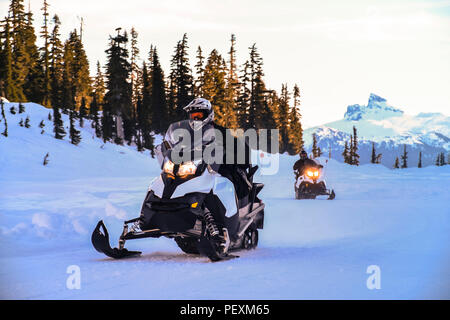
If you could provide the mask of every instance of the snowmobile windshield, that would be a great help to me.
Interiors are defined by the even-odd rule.
[[[203,157],[205,148],[214,147],[215,141],[215,134],[214,127],[211,123],[206,125],[201,121],[200,121],[190,119],[172,123],[169,127],[164,138],[165,142],[169,145],[167,154],[166,155],[173,163],[178,164],[185,163],[189,161],[204,160]]]

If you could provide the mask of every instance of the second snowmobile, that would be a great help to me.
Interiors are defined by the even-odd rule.
[[[259,167],[253,166],[245,171],[249,191],[244,195],[237,194],[234,182],[218,174],[213,165],[206,163],[201,157],[180,163],[174,160],[175,156],[173,149],[179,142],[175,136],[175,132],[179,129],[186,130],[195,137],[195,120],[185,120],[174,123],[170,126],[165,136],[163,143],[157,147],[157,154],[162,170],[161,174],[152,182],[144,200],[139,218],[125,221],[118,248],[110,248],[108,232],[103,221],[99,221],[92,235],[92,243],[96,250],[110,257],[118,259],[132,256],[141,255],[140,251],[128,251],[124,246],[127,240],[151,237],[156,239],[161,236],[173,239],[181,249],[186,253],[203,255],[214,261],[236,257],[230,253],[235,250],[256,248],[258,241],[258,229],[263,229],[264,213],[265,204],[257,197],[264,184],[253,182],[253,176]],[[213,135],[207,139],[203,136],[200,145],[204,147],[215,141]],[[192,141],[188,153],[194,150],[199,141]]]
[[[335,197],[335,193],[333,189],[327,189],[327,187],[323,175],[323,166],[316,161],[311,159],[317,165],[308,166],[304,168],[300,174],[296,177],[295,188],[295,195],[296,199],[314,199],[318,196],[328,196],[327,200],[333,200]]]

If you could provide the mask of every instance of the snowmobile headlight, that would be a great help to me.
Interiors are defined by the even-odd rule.
[[[177,175],[183,178],[188,176],[191,175],[195,174],[197,167],[193,162],[189,161],[180,165],[177,172]]]
[[[174,164],[172,161],[168,160],[166,160],[165,164],[164,162],[163,170],[164,172],[169,174],[173,174]]]
[[[315,171],[314,172],[314,177],[318,177],[319,175],[319,171],[317,170]]]
[[[312,177],[314,176],[314,172],[311,170],[309,170],[305,173],[307,173],[307,176]]]

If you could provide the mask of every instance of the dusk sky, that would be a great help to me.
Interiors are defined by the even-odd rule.
[[[237,40],[238,64],[243,64],[248,54],[248,48],[255,42],[264,61],[265,80],[268,87],[280,91],[282,83],[287,83],[291,90],[296,82],[301,88],[301,110],[304,126],[320,124],[342,118],[347,105],[356,103],[365,104],[371,92],[386,98],[391,105],[402,109],[409,114],[416,114],[420,112],[441,112],[448,115],[450,108],[450,1],[407,1],[399,0],[379,1],[233,1],[229,0],[213,1],[95,0],[68,1],[64,0],[49,0],[51,16],[57,12],[62,22],[62,39],[66,39],[70,30],[79,27],[80,16],[84,19],[83,40],[93,72],[97,59],[104,65],[106,57],[105,50],[108,44],[108,35],[115,34],[115,28],[120,27],[129,31],[133,25],[140,35],[138,39],[142,58],[147,59],[150,44],[156,44],[166,76],[169,71],[169,62],[177,41],[181,39],[184,33],[188,34],[191,68],[196,64],[195,51],[199,44],[207,55],[215,47],[223,56],[228,53],[230,34],[235,33]],[[36,31],[40,31],[42,22],[41,9],[43,0],[30,0],[30,6],[34,15]],[[6,16],[10,0],[0,0],[1,17]]]

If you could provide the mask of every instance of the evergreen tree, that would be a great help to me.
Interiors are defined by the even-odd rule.
[[[81,100],[84,98],[88,100],[91,92],[91,83],[89,71],[89,63],[82,43],[75,29],[70,34],[68,39],[64,45],[64,51],[63,90],[63,103],[65,109],[73,109],[77,105],[81,105]]]
[[[244,129],[249,127],[248,121],[250,117],[249,114],[249,110],[251,95],[251,91],[249,87],[250,81],[250,70],[249,63],[247,60],[242,67],[241,74],[239,78],[240,82],[239,89],[239,93],[237,105],[237,115],[238,119],[239,127]],[[277,106],[279,103],[279,99],[274,95],[272,95],[272,100]]]
[[[26,118],[24,126],[27,128],[30,128],[30,119],[28,115],[27,118]]]
[[[10,108],[10,113],[14,115],[15,113],[16,115],[16,109],[14,105]]]
[[[349,164],[350,163],[349,160],[350,157],[349,152],[350,154],[348,143],[346,140],[345,143],[344,149],[342,155],[344,160],[344,164],[345,163]]]
[[[204,76],[203,97],[211,102],[215,113],[215,122],[218,124],[227,128],[237,128],[237,118],[230,105],[227,101],[226,92],[226,72],[224,62],[220,54],[214,49],[210,54],[207,60],[204,72]]]
[[[354,165],[359,165],[359,156],[357,150],[358,152],[358,145],[357,130],[355,126],[353,126],[353,133],[351,147],[350,154],[351,152],[351,164]]]
[[[440,154],[440,158],[439,163],[440,161],[440,166],[442,166],[446,165],[445,158],[445,154],[443,152]]]
[[[52,121],[51,111],[50,113],[49,111],[48,116],[48,120],[51,121]]]
[[[407,168],[407,156],[408,152],[406,150],[406,145],[405,143],[404,148],[403,155],[401,157],[402,163],[401,168]]]
[[[203,97],[204,76],[204,58],[202,50],[200,46],[198,46],[197,51],[197,62],[195,66],[194,67],[196,71],[196,75],[194,83],[194,97]]]
[[[10,28],[12,42],[11,43],[11,50],[12,56],[11,63],[11,67],[12,78],[14,82],[14,100],[21,101],[25,101],[26,99],[24,92],[24,85],[27,79],[30,68],[30,54],[27,50],[27,41],[29,41],[27,25],[27,15],[24,8],[23,0],[11,0],[8,15],[10,24],[6,23]]]
[[[376,143],[372,142],[372,150],[371,159],[371,163],[375,164],[376,162],[376,157],[375,144]]]
[[[422,168],[422,152],[419,152],[419,155],[418,168]]]
[[[80,131],[78,131],[75,127],[74,119],[74,115],[75,111],[74,110],[70,110],[69,114],[70,128],[70,140],[72,144],[77,145],[81,142],[81,136]]]
[[[131,70],[131,82],[132,98],[131,96],[132,104],[132,116],[134,122],[136,118],[137,101],[140,97],[142,90],[142,72],[139,67],[137,62],[138,62],[140,52],[137,43],[138,34],[134,27],[130,31],[131,39],[131,58],[130,62]]]
[[[160,64],[158,55],[156,47],[153,50],[153,55],[151,68],[149,85],[150,91],[149,93],[150,105],[151,124],[154,131],[159,134],[165,132],[168,126],[170,121],[166,95],[166,86],[164,77],[164,73]],[[148,143],[145,143],[146,147],[151,148],[152,150],[152,145]]]
[[[84,125],[84,120],[87,116],[87,110],[86,103],[86,99],[83,97],[81,101],[81,103],[79,113],[79,119],[80,127],[82,128]]]
[[[95,130],[95,133],[98,138],[102,137],[102,134],[100,120],[98,116],[99,106],[97,99],[97,96],[94,92],[93,97],[90,106],[90,116],[92,120],[92,126]]]
[[[132,124],[132,96],[131,85],[128,81],[132,67],[128,61],[128,51],[126,46],[128,38],[125,31],[122,35],[118,27],[116,37],[110,37],[110,46],[106,51],[108,57],[108,61],[106,67],[107,89],[104,99],[104,117],[113,117],[107,121],[103,121],[104,135],[105,140],[105,128],[112,134],[113,132],[115,143],[120,144],[125,140],[131,143],[133,135],[134,128]],[[112,137],[107,136],[106,140]],[[115,129],[112,125],[114,121]]]
[[[54,26],[50,36],[49,43],[50,47],[49,58],[49,69],[50,85],[51,91],[50,93],[51,105],[60,108],[63,106],[63,102],[62,98],[63,92],[63,80],[64,66],[63,55],[64,51],[62,42],[60,40],[59,28],[61,23],[59,17],[55,14],[51,22],[55,25]]]
[[[54,126],[53,131],[55,134],[54,138],[55,137],[57,139],[63,139],[66,134],[65,130],[64,129],[64,123],[63,123],[59,109],[56,105],[53,105],[53,122]]]
[[[312,150],[312,157],[315,158],[319,156],[318,153],[319,155],[319,149],[317,145],[317,137],[315,133],[312,134],[313,139]]]
[[[298,154],[303,148],[304,143],[303,140],[303,131],[301,123],[301,116],[298,107],[300,103],[300,92],[299,87],[295,84],[293,92],[293,100],[294,104],[290,111],[289,122],[289,142],[291,147],[290,154]]]
[[[25,108],[23,104],[20,102],[18,108],[19,106],[19,114],[24,113],[25,112]]]
[[[3,101],[0,101],[1,109],[1,111],[2,117],[5,123],[5,128],[3,132],[1,133],[6,137],[8,137],[8,126],[6,116],[5,117],[4,105]]]
[[[280,152],[284,153],[285,152],[291,150],[289,135],[290,130],[289,125],[290,116],[289,118],[290,109],[289,102],[290,98],[290,94],[287,88],[287,84],[282,84],[281,92],[278,107],[278,112],[279,114],[277,126],[279,130],[280,138]],[[314,140],[314,134],[313,137]]]
[[[236,51],[235,47],[236,43],[236,37],[232,33],[230,41],[230,50],[228,53],[228,64],[226,80],[226,96],[227,110],[231,110],[231,111],[235,118],[231,121],[233,122],[231,128],[238,128],[238,119],[236,113],[238,109],[239,82],[237,71],[236,58]]]
[[[23,119],[22,117],[19,123],[19,126],[23,127],[24,125]]]
[[[188,48],[187,41],[187,35],[184,33],[182,40],[179,41],[176,46],[174,55],[172,56],[169,89],[169,108],[171,111],[171,117],[175,120],[180,120],[183,118],[184,112],[183,108],[193,99],[193,78],[189,63],[187,52]]]
[[[41,61],[39,50],[36,44],[36,37],[33,25],[33,16],[30,10],[26,15],[26,25],[22,35],[24,42],[23,41],[24,49],[27,54],[27,71],[24,83],[23,84],[23,91],[28,101],[34,101],[32,102],[42,103],[44,94],[44,70]]]
[[[10,42],[10,25],[9,19],[6,19],[4,27],[4,31],[3,35],[4,39],[3,50],[0,50],[0,95],[3,96],[12,101],[17,101],[23,99],[23,95],[20,95],[16,86],[16,82],[13,77],[13,63],[12,50]],[[0,49],[2,47],[0,44]]]
[[[48,9],[49,5],[46,0],[44,0],[43,7],[40,9],[43,11],[43,15],[44,19],[41,34],[41,36],[44,40],[44,45],[41,49],[42,53],[41,62],[43,69],[44,73],[43,82],[43,98],[42,102],[44,106],[50,106],[51,102],[51,96],[50,65],[50,35],[48,29],[48,15],[49,17]]]
[[[440,154],[438,154],[436,160],[435,164],[436,166],[440,166]]]
[[[400,158],[396,157],[395,163],[394,166],[395,170],[396,169],[400,168],[399,159]]]

